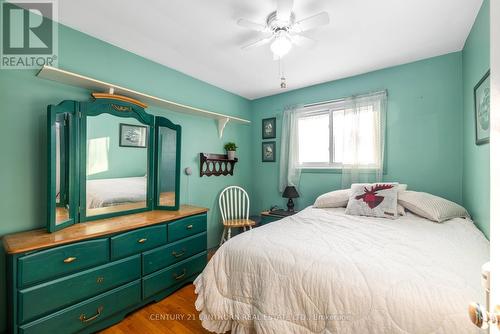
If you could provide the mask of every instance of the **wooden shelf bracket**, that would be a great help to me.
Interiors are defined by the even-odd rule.
[[[229,121],[229,118],[219,118],[218,120],[218,124],[219,138],[223,139],[222,138],[223,136],[223,132],[225,127]]]

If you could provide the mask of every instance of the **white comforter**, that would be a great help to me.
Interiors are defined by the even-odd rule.
[[[205,328],[211,331],[221,333],[232,329],[232,334],[251,333],[477,333],[467,316],[467,306],[470,301],[484,301],[480,280],[481,265],[489,259],[489,243],[470,220],[456,219],[440,224],[434,223],[411,214],[396,220],[350,216],[344,214],[344,209],[315,209],[310,207],[295,215],[236,236],[221,247],[195,282],[197,297],[196,305]]]
[[[147,179],[144,175],[139,177],[131,177],[117,178],[103,179],[87,180],[86,198],[87,208],[95,208],[106,207],[128,203],[140,202],[146,200],[147,186]]]

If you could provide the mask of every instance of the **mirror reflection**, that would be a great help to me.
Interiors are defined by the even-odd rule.
[[[148,127],[133,118],[120,118],[106,113],[87,117],[87,146],[86,187],[86,215],[91,216],[143,208],[147,207],[146,201],[147,197],[148,145]]]
[[[158,167],[158,172],[159,206],[175,206],[176,199],[175,194],[176,187],[177,143],[177,133],[175,130],[165,127],[158,127],[158,160],[159,158]]]
[[[67,114],[58,114],[56,118],[55,129],[55,144],[56,158],[55,156],[56,164],[56,186],[55,224],[58,225],[68,220],[69,220],[69,193],[68,170],[68,164],[67,162],[69,150],[69,135],[67,119]]]

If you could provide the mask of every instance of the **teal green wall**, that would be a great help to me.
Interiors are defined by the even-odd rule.
[[[279,157],[279,138],[281,131],[281,117],[284,106],[296,104],[317,102],[344,97],[354,94],[384,89],[388,89],[388,101],[386,147],[386,171],[385,180],[407,183],[410,189],[429,192],[462,203],[462,131],[463,127],[462,108],[462,67],[461,52],[450,54],[405,65],[385,69],[349,78],[309,87],[253,101],[253,154],[255,179],[252,200],[254,209],[262,209],[274,204],[285,206],[285,200],[281,198],[278,189],[278,177],[279,163],[261,163],[261,134],[260,123],[263,118],[277,116],[277,157]],[[319,194],[338,189],[341,185],[341,175],[330,171],[317,171],[309,170],[302,174],[299,189],[300,197],[296,202],[299,208],[311,205]]]
[[[228,124],[222,140],[218,138],[216,121],[206,118],[181,114],[156,108],[148,109],[152,114],[161,115],[182,126],[182,151],[181,168],[192,167],[193,176],[181,175],[181,203],[191,203],[209,208],[209,246],[215,246],[221,231],[215,195],[227,185],[240,185],[249,190],[254,214],[273,204],[284,206],[285,202],[278,192],[278,163],[261,163],[261,119],[278,116],[277,146],[279,158],[279,142],[282,109],[285,105],[323,101],[374,90],[387,89],[389,94],[386,174],[385,179],[409,184],[410,189],[428,191],[465,205],[471,212],[483,230],[487,232],[489,220],[487,216],[488,162],[488,144],[478,147],[473,144],[472,88],[488,67],[488,10],[483,7],[463,52],[455,53],[310,87],[256,100],[250,101],[66,27],[59,27],[59,67],[183,103],[252,120],[252,126]],[[3,220],[0,224],[0,235],[45,226],[46,186],[46,132],[45,128],[46,106],[64,99],[88,100],[89,94],[85,90],[35,78],[35,70],[0,70],[0,121],[3,126],[0,136],[0,150],[2,157],[0,168],[0,208]],[[238,158],[234,177],[198,177],[198,152],[222,152],[222,144],[233,140],[239,145]],[[309,170],[304,172],[299,189],[302,197],[296,201],[300,208],[310,205],[318,195],[340,187],[340,175],[334,172]],[[0,279],[0,333],[5,329],[5,281],[2,275]],[[0,273],[5,271],[4,257],[0,248]]]
[[[0,235],[41,227],[45,226],[46,196],[46,106],[69,98],[84,101],[89,99],[89,92],[82,89],[36,78],[34,70],[0,70],[0,123],[2,127],[0,134],[0,151],[2,155],[0,167],[0,210],[2,217],[0,224]],[[250,101],[178,72],[61,25],[59,31],[59,67],[182,103],[244,118],[250,119]],[[193,173],[188,184],[187,175],[181,175],[181,203],[191,203],[209,208],[209,246],[216,245],[221,232],[216,203],[216,196],[224,186],[235,184],[249,189],[251,170],[251,126],[227,124],[223,139],[219,139],[216,122],[208,118],[186,115],[150,107],[150,113],[164,116],[182,126],[182,151],[181,168],[192,167]],[[234,176],[200,178],[198,172],[198,152],[223,153],[223,143],[234,140],[239,146],[238,156],[240,160],[236,166]],[[3,273],[0,277],[0,333],[5,329],[5,281]],[[0,274],[5,272],[3,249],[0,253]]]
[[[123,147],[119,145],[120,135],[120,123],[138,125],[142,125],[140,122],[132,118],[124,119],[117,118],[110,114],[102,114],[97,116],[91,116],[87,117],[87,139],[108,138],[109,148],[107,154],[108,169],[104,171],[87,176],[87,179],[101,179],[110,178],[137,177],[146,175],[147,171],[147,148],[131,147]]]
[[[463,97],[464,111],[463,143],[464,149],[463,172],[463,202],[482,231],[489,237],[490,203],[490,197],[489,154],[490,144],[484,144],[479,146],[475,145],[475,125],[473,89],[490,67],[490,37],[489,0],[485,0],[463,49]]]

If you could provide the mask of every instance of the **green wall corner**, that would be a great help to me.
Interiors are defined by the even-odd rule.
[[[490,144],[475,145],[475,117],[473,88],[490,68],[490,35],[489,0],[485,0],[468,37],[463,50],[463,124],[463,146],[464,150],[463,161],[463,204],[469,211],[475,222],[485,235],[489,238],[490,224],[490,175],[489,171],[490,153]]]
[[[314,103],[382,89],[388,89],[387,133],[386,138],[386,168],[385,180],[407,183],[410,189],[429,192],[462,204],[462,130],[463,126],[462,111],[462,52],[457,52],[408,64],[385,69],[357,76],[300,89],[256,100],[252,103],[253,147],[254,173],[260,177],[255,178],[252,201],[259,209],[267,208],[271,205],[285,206],[285,202],[278,190],[278,163],[260,163],[261,119],[271,117],[277,117],[277,157],[279,154],[282,112],[285,105]],[[299,187],[300,197],[296,202],[300,209],[312,204],[319,194],[341,188],[341,173],[333,171],[306,170],[302,175]]]

